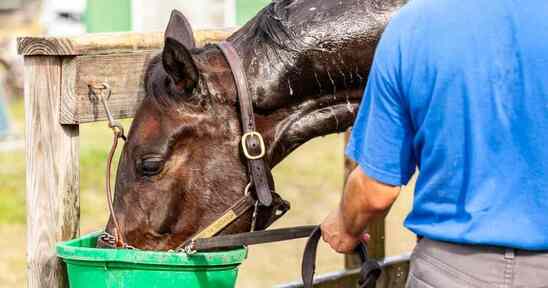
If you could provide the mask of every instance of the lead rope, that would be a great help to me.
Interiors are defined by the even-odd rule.
[[[320,226],[317,226],[310,235],[304,250],[302,262],[302,272],[303,288],[312,288],[314,283],[314,275],[316,266],[315,264],[318,244],[322,234]],[[367,243],[361,241],[355,249],[355,251],[359,256],[362,263],[360,271],[360,277],[358,283],[358,288],[375,288],[377,280],[378,280],[382,272],[381,267],[377,261],[371,260],[368,258]]]
[[[124,129],[122,125],[114,119],[107,102],[112,92],[110,86],[105,83],[93,83],[88,85],[90,90],[90,96],[95,98],[94,100],[99,100],[103,105],[108,122],[108,126],[113,132],[113,142],[108,155],[105,174],[106,181],[105,182],[105,188],[109,212],[115,227],[114,235],[112,236],[105,231],[103,234],[105,239],[113,238],[114,242],[113,244],[117,247],[132,249],[133,247],[127,244],[123,237],[119,223],[114,213],[112,192],[111,189],[111,171],[112,163],[118,144],[119,139],[126,141],[126,137],[124,133]]]

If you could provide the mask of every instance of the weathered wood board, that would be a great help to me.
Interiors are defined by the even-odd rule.
[[[120,33],[95,33],[72,37],[52,37],[48,36],[30,37],[22,37],[18,38],[18,53],[21,55],[48,55],[63,56],[86,55],[109,54],[129,52],[139,50],[146,50],[161,49],[163,45],[163,38],[164,36],[162,32],[150,33],[122,32]],[[206,43],[219,41],[220,39],[224,39],[234,31],[234,28],[223,30],[199,30],[195,31],[195,38],[198,46],[202,46]]]
[[[78,125],[59,125],[58,112],[60,103],[61,71],[61,59],[56,57],[32,56],[25,58],[25,107],[26,125],[25,129],[26,143],[26,194],[27,216],[27,254],[28,288],[49,287],[66,287],[65,274],[55,252],[55,243],[59,241],[68,240],[77,236],[79,232],[79,131]]]
[[[159,50],[145,50],[141,51],[102,55],[88,55],[71,57],[64,60],[62,69],[63,79],[63,99],[60,111],[60,124],[76,124],[106,120],[106,115],[101,103],[94,101],[90,94],[89,83],[105,83],[109,85],[112,93],[108,101],[112,113],[115,118],[125,118],[132,117],[145,95],[143,82],[145,71],[149,61],[157,54]]]
[[[114,118],[128,118],[134,115],[145,94],[143,84],[144,73],[149,62],[161,50],[163,43],[163,33],[97,33],[72,38],[58,37],[23,37],[18,39],[18,45],[19,53],[27,56],[38,55],[46,55],[62,57],[62,81],[59,124],[76,124],[106,120],[105,112],[101,105],[92,99],[88,85],[92,83],[107,83],[111,88],[112,93],[108,102]],[[209,43],[215,43],[226,39],[234,29],[225,30],[201,30],[194,32],[198,47]]]

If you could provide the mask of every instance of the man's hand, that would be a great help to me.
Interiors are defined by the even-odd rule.
[[[337,210],[332,211],[322,223],[321,226],[322,236],[323,240],[329,244],[336,252],[348,254],[353,253],[354,249],[361,240],[366,241],[370,238],[368,234],[364,234],[360,237],[356,237],[348,233],[345,228],[343,221],[342,215],[339,209],[335,209]]]
[[[321,226],[323,240],[329,244],[334,250],[340,253],[351,253],[361,239],[367,241],[368,236],[364,236],[363,232],[365,231],[367,224],[377,217],[384,217],[398,196],[400,191],[400,187],[390,185],[378,182],[364,174],[358,166],[349,176],[341,202],[339,209],[332,212],[323,222]]]

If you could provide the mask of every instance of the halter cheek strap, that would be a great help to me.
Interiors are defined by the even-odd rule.
[[[262,135],[256,131],[255,116],[253,110],[253,104],[250,96],[247,79],[240,56],[230,42],[225,41],[218,44],[219,47],[226,59],[231,69],[236,86],[240,109],[240,113],[242,129],[241,145],[243,154],[247,158],[248,173],[250,178],[250,182],[253,183],[254,188],[259,203],[264,206],[270,206],[272,203],[272,191],[274,190],[272,178],[270,170],[267,166],[264,157],[266,154],[266,147]]]

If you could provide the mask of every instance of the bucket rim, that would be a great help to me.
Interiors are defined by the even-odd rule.
[[[213,267],[218,266],[235,266],[241,264],[247,257],[247,248],[246,246],[228,250],[209,252],[200,252],[190,255],[183,253],[156,251],[117,249],[96,248],[90,246],[103,231],[97,231],[82,236],[78,238],[58,243],[56,245],[57,256],[66,261],[101,262],[111,262],[137,264],[149,264],[167,266]]]

